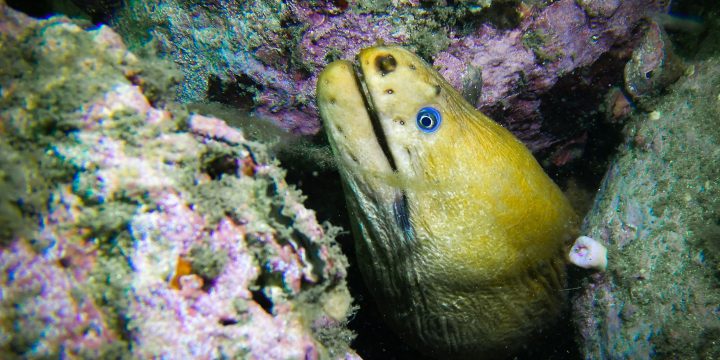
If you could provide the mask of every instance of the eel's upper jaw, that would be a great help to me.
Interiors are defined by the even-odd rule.
[[[317,86],[317,100],[319,109],[330,143],[342,163],[338,164],[352,173],[353,170],[379,174],[392,174],[392,168],[377,138],[367,107],[367,101],[360,87],[360,83],[352,63],[348,61],[335,61],[327,66],[319,76]]]
[[[416,116],[421,108],[431,106],[439,110],[437,101],[438,93],[435,86],[430,85],[432,78],[427,65],[420,58],[399,46],[375,46],[361,50],[357,58],[358,73],[362,73],[366,97],[372,100],[376,126],[382,133],[387,157],[393,161],[393,168],[402,178],[411,179],[423,175],[419,165],[425,158],[419,154],[430,148],[439,136],[423,133],[415,126]]]
[[[378,144],[384,155],[390,167],[393,171],[397,171],[396,162],[388,144],[387,138],[380,120],[374,99],[369,90],[366,83],[363,68],[360,63],[360,55],[357,60],[353,65],[356,83],[363,100],[368,117]]]
[[[361,96],[365,105],[365,109],[369,117],[372,117],[376,112],[375,106],[372,98],[365,82],[364,74],[362,68],[359,64],[359,61],[356,60],[353,64],[352,62],[353,73],[357,89],[358,89]]]

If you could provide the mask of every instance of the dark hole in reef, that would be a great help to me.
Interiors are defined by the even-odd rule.
[[[571,180],[575,181],[580,188],[594,193],[602,180],[610,160],[623,138],[621,131],[625,124],[608,121],[602,107],[607,93],[613,85],[621,88],[623,83],[623,70],[627,59],[605,54],[589,68],[579,70],[560,78],[554,87],[540,98],[542,104],[540,110],[543,121],[543,130],[554,134],[557,138],[570,140],[582,137],[583,133],[588,135],[584,143],[576,145],[582,153],[579,157],[565,164],[556,165],[549,161],[541,161],[546,171],[562,188]],[[558,148],[552,148],[535,155],[540,159],[548,159]]]
[[[38,0],[34,1],[22,0],[8,0],[7,3],[11,8],[24,12],[24,13],[33,17],[48,17],[57,14],[53,7],[54,0]]]
[[[61,267],[65,268],[69,268],[70,267],[72,263],[69,257],[63,257],[59,259],[59,263]]]
[[[295,240],[300,242],[302,247],[306,250],[308,255],[307,260],[312,264],[313,268],[313,275],[318,279],[324,279],[324,274],[322,270],[324,268],[325,264],[323,260],[316,254],[320,254],[321,249],[319,245],[311,240],[307,236],[296,229],[294,229],[292,235]],[[301,285],[307,285],[303,277],[303,281]]]
[[[216,279],[214,278],[207,278],[203,276],[200,277],[203,279],[203,284],[201,288],[204,292],[208,293],[214,286],[216,282]]]
[[[285,29],[296,28],[304,26],[302,22],[295,18],[281,18],[280,20],[280,24],[281,28]],[[286,32],[284,37],[288,40],[292,39],[291,35]]]
[[[206,160],[203,169],[213,180],[217,180],[223,175],[227,174],[229,175],[236,174],[239,168],[237,160],[234,156],[227,154],[220,154],[215,157]]]
[[[105,23],[109,23],[115,11],[121,7],[124,3],[124,0],[71,0],[76,6],[91,16],[92,22],[96,24]]]
[[[208,85],[207,96],[210,101],[214,101],[242,109],[248,109],[252,107],[254,103],[254,95],[263,87],[245,74],[238,74],[229,79],[222,79],[215,75],[211,75],[208,80]]]
[[[257,289],[259,290],[255,290],[251,291],[252,297],[253,300],[263,308],[268,314],[272,314],[273,303],[272,302],[265,294],[261,289]]]
[[[426,15],[434,17],[438,23],[446,24],[461,35],[466,35],[476,31],[477,28],[483,24],[491,24],[498,29],[509,29],[516,28],[522,20],[520,14],[517,8],[519,1],[496,2],[489,7],[484,8],[479,11],[477,5],[470,2],[448,0],[444,6],[433,0],[421,0],[419,4],[421,8],[434,9]],[[439,6],[458,13],[458,18],[447,17],[443,11],[435,11]]]
[[[333,0],[332,2],[338,9],[342,11],[347,10],[350,4],[349,3],[347,0]]]
[[[18,10],[30,16],[38,18],[44,18],[56,15],[66,15],[70,17],[75,17],[88,18],[95,24],[106,24],[110,22],[113,12],[119,8],[122,4],[122,0],[74,0],[68,1],[46,0],[8,0],[7,3],[11,8]]]
[[[707,51],[711,47],[716,50],[720,49],[718,42],[710,42],[706,41],[715,28],[708,23],[715,19],[720,8],[718,0],[678,0],[670,2],[670,11],[667,13],[686,22],[681,26],[676,27],[670,26],[665,26],[665,29],[670,37],[675,53],[683,57],[693,57],[700,52],[704,54],[701,57],[713,56],[714,51]],[[689,25],[694,23],[693,28],[688,28]]]
[[[219,321],[219,323],[223,326],[229,326],[233,325],[238,324],[238,320],[237,319],[227,318],[221,318]]]

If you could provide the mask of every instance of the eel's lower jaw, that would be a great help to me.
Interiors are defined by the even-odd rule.
[[[391,152],[384,132],[372,97],[365,81],[365,76],[358,59],[355,60],[357,61],[353,63],[353,72],[356,84],[363,99],[363,102],[369,118],[371,122],[372,129],[378,144],[386,158],[391,169],[395,172],[397,168],[395,160]]]

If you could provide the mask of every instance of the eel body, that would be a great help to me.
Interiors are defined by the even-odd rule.
[[[508,131],[471,106],[433,69],[410,51],[396,46],[378,46],[362,50],[355,62],[334,61],[320,74],[317,86],[317,99],[322,119],[340,171],[352,222],[359,267],[381,311],[401,338],[430,355],[478,358],[510,353],[526,344],[534,334],[558,317],[562,309],[565,278],[563,247],[576,233],[577,217],[561,191],[544,172],[527,148]]]

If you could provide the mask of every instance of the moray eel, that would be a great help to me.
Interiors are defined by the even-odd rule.
[[[565,275],[563,247],[576,234],[577,218],[563,193],[544,172],[527,148],[508,131],[471,106],[433,69],[410,51],[394,46],[377,46],[362,50],[355,62],[334,61],[318,76],[317,97],[320,114],[338,164],[352,221],[359,267],[381,311],[402,339],[429,355],[475,358],[508,354],[527,344],[538,331],[558,317],[563,306]]]

